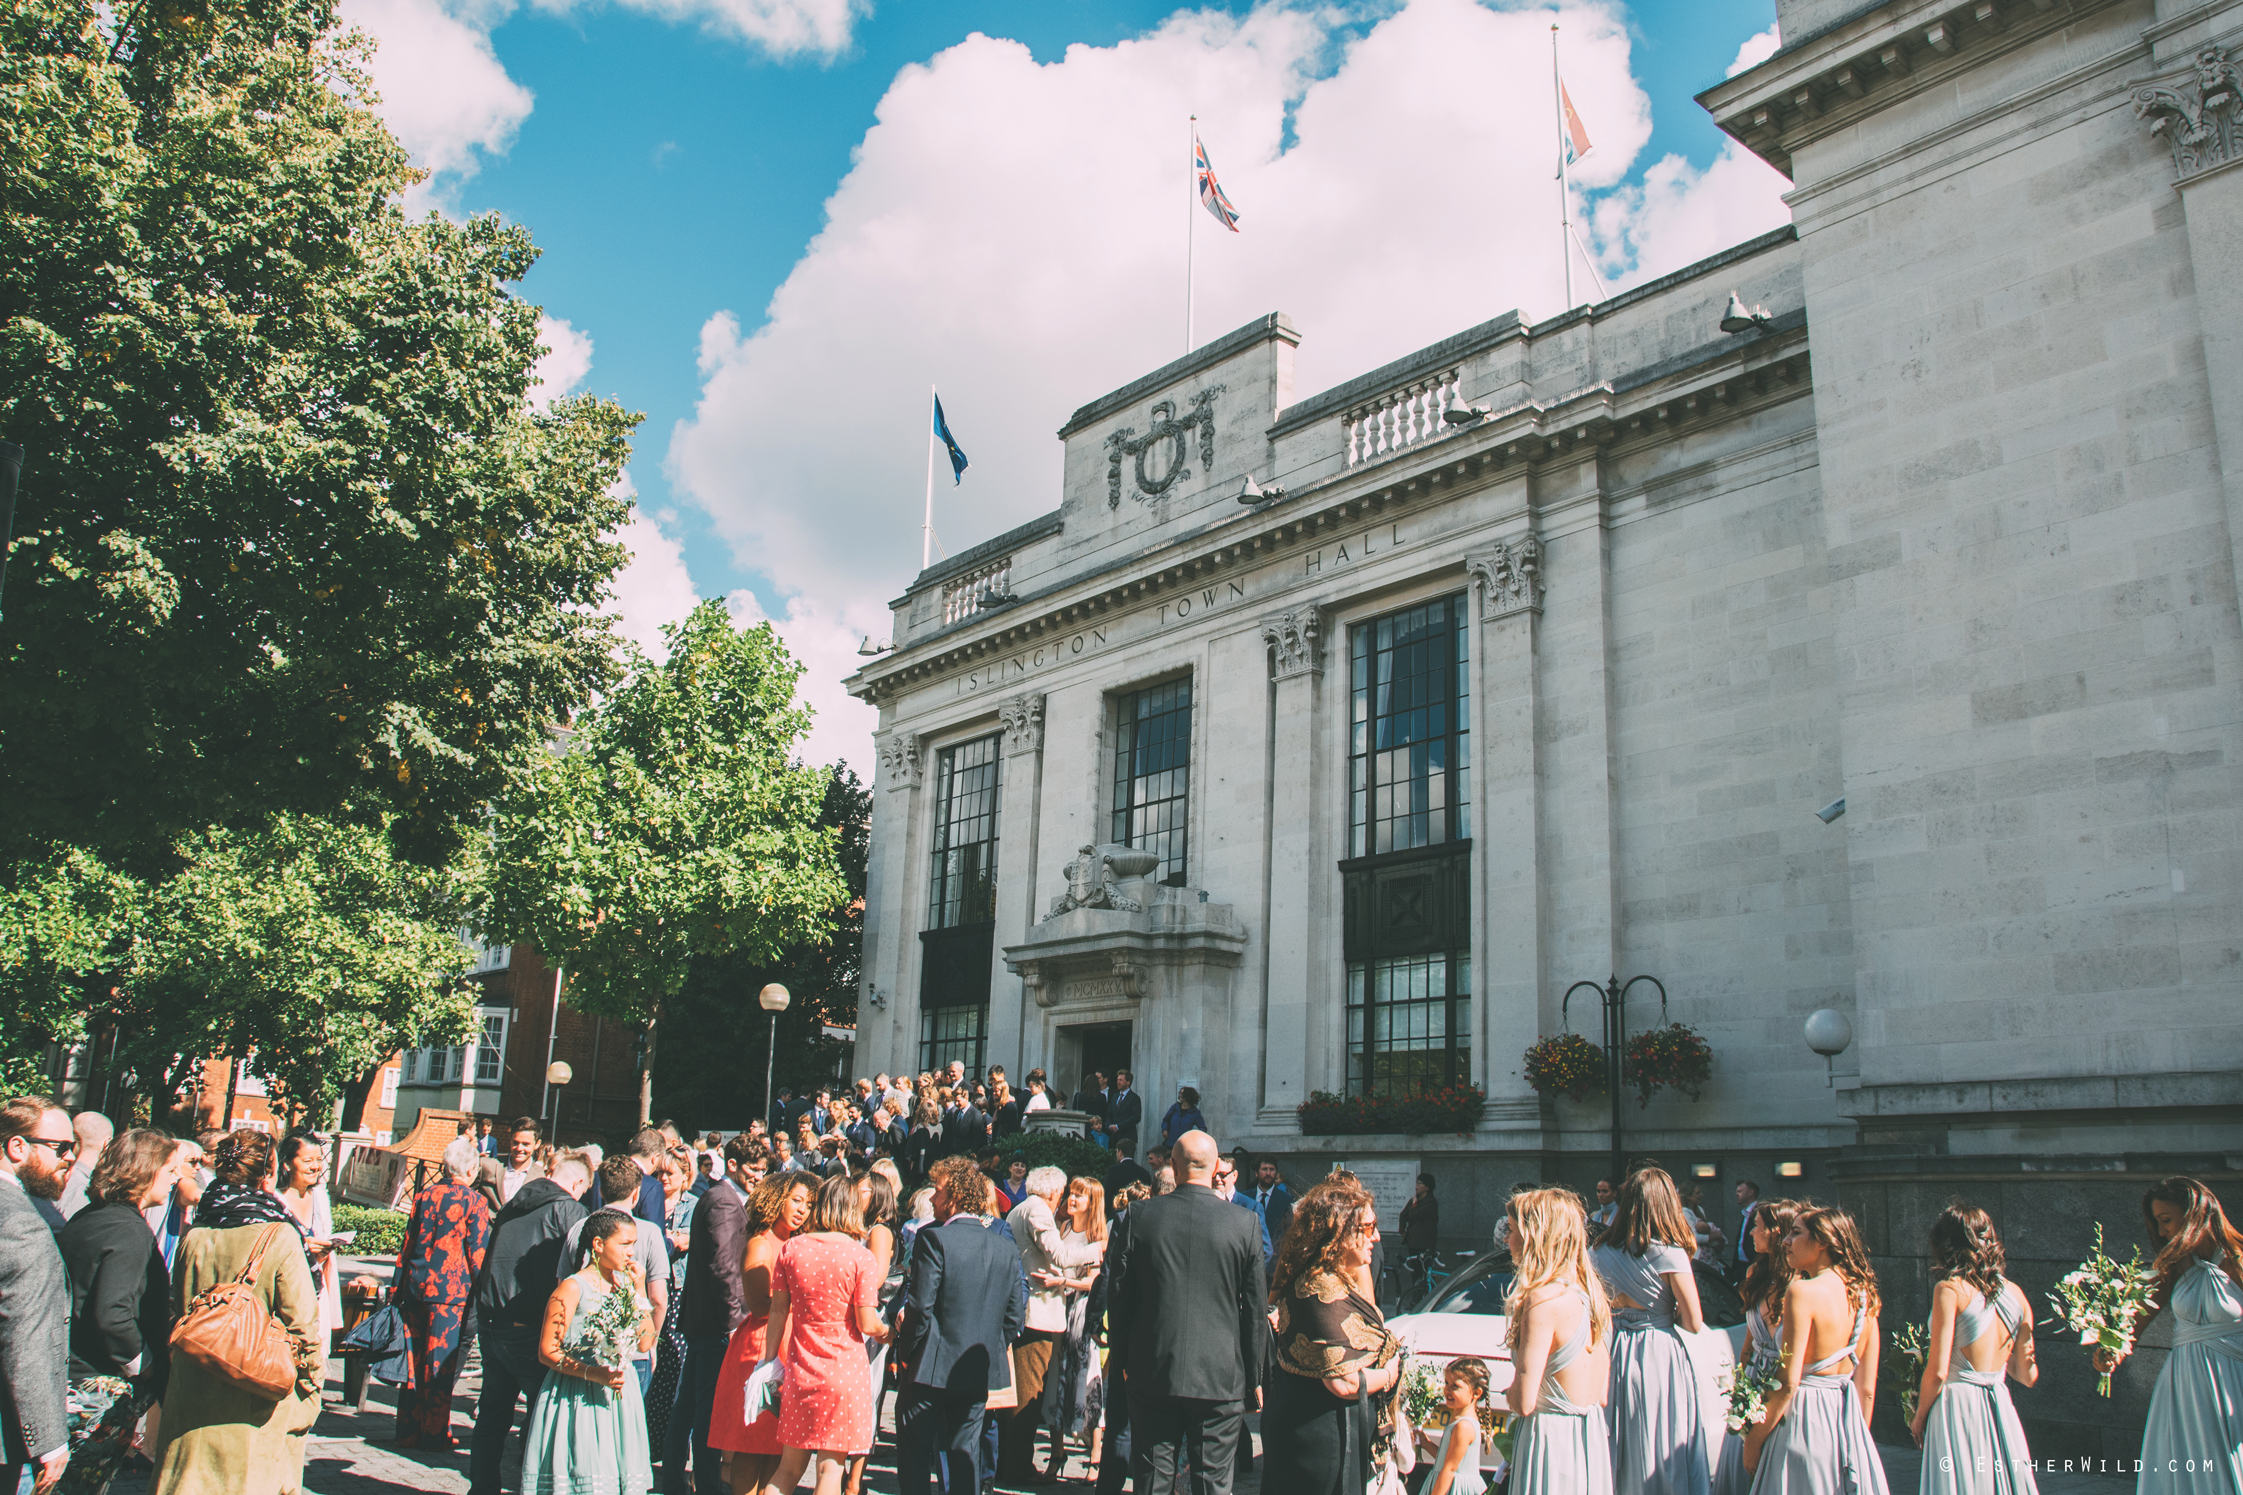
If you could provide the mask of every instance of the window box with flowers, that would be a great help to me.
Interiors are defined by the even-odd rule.
[[[1700,1099],[1711,1072],[1712,1054],[1706,1039],[1686,1024],[1677,1023],[1642,1031],[1630,1036],[1622,1047],[1622,1082],[1637,1089],[1640,1109],[1662,1088],[1672,1089],[1694,1101]]]
[[[1330,1092],[1317,1091],[1297,1109],[1303,1135],[1425,1135],[1439,1133],[1469,1134],[1475,1128],[1486,1106],[1484,1092],[1477,1086],[1457,1085],[1399,1097],[1373,1096],[1344,1097]]]
[[[1546,1096],[1565,1095],[1578,1102],[1603,1094],[1606,1088],[1606,1056],[1603,1048],[1583,1035],[1568,1032],[1538,1040],[1523,1056],[1524,1077],[1535,1091]]]

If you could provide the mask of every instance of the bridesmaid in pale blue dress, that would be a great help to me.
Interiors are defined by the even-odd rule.
[[[1795,1200],[1759,1200],[1751,1218],[1750,1243],[1755,1255],[1740,1290],[1746,1309],[1747,1343],[1737,1371],[1771,1376],[1781,1368],[1780,1315],[1784,1295],[1792,1279],[1785,1238],[1804,1206]],[[1743,1465],[1743,1436],[1724,1434],[1713,1478],[1713,1495],[1748,1495],[1753,1475]]]
[[[1924,1368],[1912,1433],[1922,1450],[1919,1495],[2038,1495],[2030,1451],[2005,1383],[2011,1377],[2030,1388],[2037,1380],[2030,1302],[2021,1288],[2003,1278],[2007,1257],[1989,1216],[1976,1207],[1951,1204],[1931,1226],[1930,1249],[1934,1287]]]
[[[1785,1240],[1795,1277],[1786,1292],[1782,1315],[1784,1385],[1769,1399],[1767,1421],[1746,1436],[1743,1461],[1754,1473],[1752,1495],[1889,1495],[1882,1462],[1869,1431],[1880,1350],[1877,1285],[1855,1223],[1843,1209],[1823,1208],[1802,1213]]]
[[[1458,1357],[1443,1368],[1443,1404],[1450,1418],[1436,1454],[1433,1468],[1421,1495],[1486,1495],[1487,1486],[1481,1465],[1482,1430],[1477,1412],[1490,1387],[1491,1377],[1485,1362],[1473,1357]]]
[[[586,1340],[582,1322],[613,1293],[631,1293],[639,1312],[638,1351],[651,1350],[655,1336],[654,1316],[635,1259],[637,1220],[605,1208],[587,1217],[582,1237],[592,1263],[557,1286],[549,1301],[538,1354],[549,1372],[537,1396],[529,1424],[520,1487],[524,1495],[646,1495],[651,1487],[651,1462],[641,1391],[626,1355],[619,1366],[607,1367]]]
[[[1506,1393],[1513,1435],[1507,1495],[1613,1495],[1610,1437],[1604,1408],[1609,1386],[1611,1314],[1602,1283],[1588,1261],[1585,1208],[1578,1196],[1559,1188],[1524,1191],[1508,1201],[1508,1238],[1515,1274],[1506,1304],[1513,1378]]]
[[[1616,1196],[1614,1217],[1590,1258],[1610,1297],[1614,1332],[1607,1408],[1612,1429],[1613,1484],[1617,1495],[1710,1495],[1712,1464],[1706,1445],[1698,1373],[1678,1329],[1695,1333],[1704,1326],[1690,1260],[1697,1238],[1669,1175],[1657,1168],[1643,1168],[1627,1177]]]
[[[2154,1261],[2159,1313],[2170,1307],[2173,1315],[2173,1349],[2155,1384],[2143,1436],[2138,1495],[2243,1495],[2243,1236],[2231,1226],[2215,1194],[2199,1181],[2177,1176],[2158,1183],[2144,1195],[2143,1211],[2159,1251]],[[2098,1352],[2095,1363],[2103,1370],[2115,1369],[2117,1360]]]

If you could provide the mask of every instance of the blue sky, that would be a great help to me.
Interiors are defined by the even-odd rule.
[[[562,0],[361,0],[345,12],[384,38],[376,72],[406,143],[445,165],[432,197],[450,212],[495,211],[529,226],[544,254],[524,293],[593,342],[586,388],[646,412],[630,474],[653,526],[637,529],[664,592],[732,595],[749,614],[818,616],[829,639],[797,646],[817,671],[847,667],[831,639],[879,628],[878,604],[901,592],[917,562],[918,411],[932,377],[976,466],[937,526],[954,551],[1057,504],[1054,416],[1174,354],[1172,333],[1093,335],[1097,356],[1069,358],[1084,329],[1055,328],[1048,361],[1019,340],[1053,317],[940,260],[981,233],[996,258],[1027,236],[1005,226],[1082,219],[1091,243],[1183,200],[1183,119],[1174,118],[1176,194],[1157,206],[1101,194],[1101,112],[1190,70],[1196,80],[1149,109],[1189,102],[1245,224],[1238,242],[1209,244],[1202,338],[1268,308],[1256,297],[1283,293],[1306,334],[1302,394],[1515,304],[1546,316],[1555,226],[1457,228],[1446,260],[1488,252],[1489,305],[1430,304],[1369,330],[1316,303],[1372,257],[1401,254],[1388,238],[1331,263],[1249,261],[1283,231],[1315,150],[1415,108],[1413,80],[1453,34],[1492,49],[1488,65],[1434,87],[1488,90],[1487,108],[1523,110],[1464,157],[1489,163],[1413,182],[1398,168],[1394,196],[1446,224],[1458,201],[1505,198],[1495,223],[1549,218],[1548,135],[1524,134],[1547,110],[1547,9],[1486,7],[1525,24],[1496,32],[1463,0],[1396,0],[1346,11],[1057,0],[937,5],[841,0],[633,0],[640,8]],[[1747,41],[1773,27],[1773,1],[1644,0],[1567,9],[1568,83],[1600,148],[1583,173],[1595,242],[1608,281],[1663,272],[1767,226],[1778,179],[1731,151],[1691,96],[1725,76]],[[849,269],[809,254],[835,203],[831,253],[909,227],[927,238],[925,340],[850,324]],[[1090,255],[1066,292],[1124,314],[1094,316],[1090,328],[1146,322],[1181,271]],[[822,481],[858,460],[854,439],[814,425],[852,406],[883,435],[854,482],[880,490],[875,506],[816,534]],[[799,376],[823,395],[792,385],[786,350],[855,340],[854,361]],[[1413,156],[1469,129],[1429,116],[1373,161]],[[838,50],[769,37],[791,8],[809,15]],[[764,328],[768,309],[793,276],[788,326]],[[1053,250],[1037,247],[1007,277],[1049,270]],[[1323,364],[1310,359],[1319,324],[1340,328]],[[1099,102],[1052,103],[1072,88]],[[937,144],[929,121],[959,125]],[[860,546],[868,522],[886,543]]]

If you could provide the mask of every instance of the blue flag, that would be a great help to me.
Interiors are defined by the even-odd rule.
[[[962,475],[969,464],[968,458],[953,437],[946,423],[938,394],[933,401],[933,433],[940,440],[947,451],[954,475],[954,486],[962,481]]]

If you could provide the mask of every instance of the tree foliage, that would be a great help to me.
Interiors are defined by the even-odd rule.
[[[605,538],[629,512],[613,487],[636,416],[589,398],[528,410],[538,310],[508,294],[536,257],[526,231],[491,218],[409,222],[394,203],[416,174],[368,105],[359,44],[334,30],[332,0],[17,0],[0,12],[0,433],[26,446],[0,664],[0,862],[43,864],[70,846],[136,877],[168,872],[181,837],[300,813],[382,824],[413,858],[436,866],[545,731],[613,680],[613,629],[599,605],[624,552]]]
[[[869,856],[870,792],[844,762],[833,767],[818,822],[836,831],[838,857],[846,887],[846,901],[830,911],[818,938],[794,943],[768,963],[737,954],[697,957],[680,992],[665,1008],[671,1032],[692,1037],[660,1046],[652,1075],[659,1111],[703,1127],[740,1128],[764,1113],[764,1069],[757,1057],[770,1055],[774,1085],[800,1086],[833,1075],[842,1045],[824,1035],[827,1024],[855,1025],[862,946],[863,900]],[[793,999],[775,1027],[754,999],[772,981],[787,986]]]
[[[665,631],[668,658],[659,665],[642,659],[622,685],[569,732],[566,744],[497,802],[483,928],[494,938],[530,941],[567,972],[567,1001],[580,1011],[636,1022],[654,1022],[683,985],[695,961],[735,955],[754,962],[772,962],[789,946],[826,937],[826,919],[848,900],[832,826],[821,823],[828,771],[792,763],[792,750],[809,729],[809,712],[793,698],[800,669],[768,624],[736,631],[722,603],[711,601]]]
[[[243,1055],[283,1101],[322,1119],[346,1083],[399,1047],[463,1038],[473,1016],[459,931],[465,898],[456,873],[432,871],[399,857],[383,827],[283,815],[250,830],[210,830],[186,838],[177,849],[184,868],[160,882],[142,883],[75,851],[44,867],[0,907],[0,1004],[9,1014],[7,1055],[18,1083],[34,1057],[25,1037],[81,1038],[87,1011],[117,1025],[116,1057],[161,1105],[178,1094],[204,1056]]]

